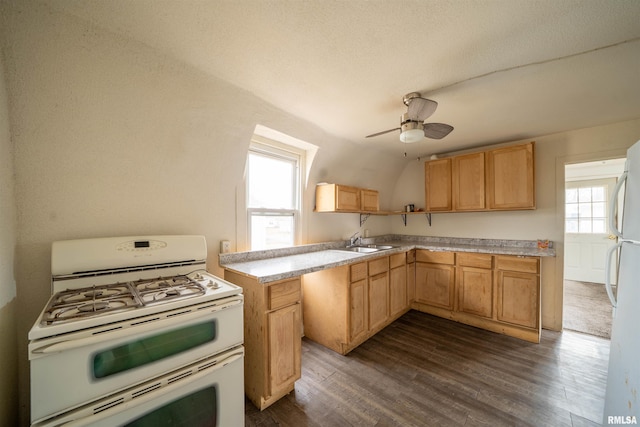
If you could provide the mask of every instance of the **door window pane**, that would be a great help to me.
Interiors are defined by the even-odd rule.
[[[587,186],[575,188],[568,188],[565,192],[565,233],[606,233],[607,207],[607,186]]]

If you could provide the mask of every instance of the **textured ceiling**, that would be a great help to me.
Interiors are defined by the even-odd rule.
[[[632,0],[428,0],[342,1],[320,0],[294,1],[242,0],[238,1],[158,0],[51,0],[51,6],[143,43],[246,90],[287,112],[313,123],[330,133],[370,148],[415,156],[446,152],[478,145],[516,140],[640,117],[640,1]],[[404,110],[402,96],[415,90],[440,103],[436,113],[426,121],[450,123],[456,129],[442,141],[431,140],[403,146],[396,132],[365,140],[364,135],[396,127]]]

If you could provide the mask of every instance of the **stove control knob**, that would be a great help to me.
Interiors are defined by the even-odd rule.
[[[211,280],[210,279],[207,286],[213,289],[218,289],[220,286],[220,284]]]
[[[194,280],[203,280],[203,276],[200,273],[196,273],[194,278],[196,279]]]

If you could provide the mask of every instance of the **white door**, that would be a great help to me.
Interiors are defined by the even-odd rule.
[[[605,262],[608,249],[617,243],[617,239],[608,231],[608,220],[609,204],[613,197],[613,191],[616,181],[615,177],[591,180],[571,181],[566,183],[565,198],[565,251],[564,276],[566,280],[600,283],[605,284]],[[615,283],[615,276],[616,266],[612,265],[612,283]]]

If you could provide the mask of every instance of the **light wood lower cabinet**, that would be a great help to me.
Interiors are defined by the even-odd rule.
[[[415,265],[416,267],[415,258],[415,253],[416,253],[415,249],[410,251],[406,253],[407,273],[407,301],[409,306],[415,299],[416,287],[415,289],[416,275]]]
[[[504,322],[528,328],[539,328],[540,314],[539,259],[530,257],[516,257],[496,256],[497,269],[497,319]]]
[[[492,255],[486,254],[464,253],[457,253],[457,273],[456,278],[457,298],[457,310],[466,313],[487,318],[492,318],[494,302],[493,284]]]
[[[243,288],[244,300],[245,394],[261,411],[294,389],[295,381],[301,377],[301,338],[302,334],[301,313],[301,284],[300,277],[266,284],[258,283],[256,279],[239,274],[225,269],[224,278],[229,281]]]
[[[415,301],[421,303],[436,307],[452,310],[454,299],[455,271],[454,265],[455,259],[455,254],[450,252],[439,252],[423,250],[416,250],[416,258]]]
[[[301,339],[300,335],[301,305],[298,303],[269,313],[267,313],[269,333],[268,342],[269,353],[268,357],[270,378],[268,383],[270,390],[270,395],[279,395],[288,393],[292,384],[301,377]]]
[[[416,288],[415,301],[410,305],[414,309],[470,325],[534,342],[540,342],[540,281],[539,258],[470,253],[435,252],[424,250],[416,250]]]
[[[402,255],[403,264],[399,265],[399,257],[394,258],[394,268],[390,270],[390,256],[381,257],[376,259],[324,270],[304,275],[302,279],[303,293],[303,322],[306,337],[341,354],[346,354],[365,341],[404,313],[409,310],[406,285],[406,266]],[[403,277],[398,276],[400,272],[405,273]]]
[[[389,258],[390,267],[389,280],[389,308],[390,316],[394,317],[407,311],[408,305],[407,276],[406,253],[401,253],[392,255]]]

